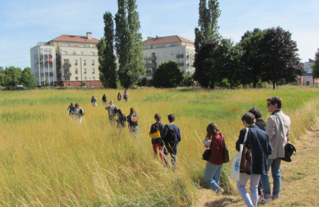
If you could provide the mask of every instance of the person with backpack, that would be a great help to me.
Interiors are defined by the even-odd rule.
[[[123,92],[123,97],[126,103],[129,99],[129,94],[126,89],[124,93]]]
[[[115,124],[114,123],[116,119],[115,118],[117,110],[116,106],[113,104],[113,100],[110,100],[110,103],[106,103],[106,105],[105,109],[108,110],[109,119],[111,124]]]
[[[206,130],[207,134],[205,139],[211,141],[210,144],[209,149],[211,150],[211,154],[206,164],[205,172],[204,176],[207,183],[208,188],[212,190],[217,194],[221,194],[225,191],[219,186],[219,181],[222,170],[222,168],[224,161],[224,156],[223,158],[225,143],[224,137],[221,133],[217,125],[213,123],[211,123],[207,126]]]
[[[117,127],[120,129],[124,128],[125,126],[126,128],[126,122],[127,118],[126,118],[125,114],[123,114],[121,109],[118,109],[117,112],[118,116],[117,114],[117,120],[116,118],[117,123]]]
[[[122,99],[120,92],[118,92],[117,98],[119,102],[120,103],[121,103],[121,99]]]
[[[138,131],[138,115],[135,110],[133,106],[131,109],[130,107],[130,113],[127,117],[128,127],[130,132],[136,135]]]
[[[70,116],[74,115],[75,107],[74,102],[71,102],[70,106],[68,107],[67,112]]]
[[[75,109],[74,114],[76,118],[78,118],[80,124],[82,122],[82,118],[84,115],[84,110],[80,107],[78,103],[75,104]]]
[[[163,147],[161,145],[161,135],[165,126],[165,124],[161,123],[161,118],[160,114],[156,113],[154,117],[156,122],[157,123],[152,124],[150,130],[149,134],[152,139],[151,141],[152,143],[154,155],[154,158],[158,157],[157,156],[157,148],[159,151],[159,153],[162,161],[165,163],[163,151]]]
[[[239,137],[236,143],[236,150],[240,152],[240,145],[242,144],[250,150],[251,154],[251,160],[246,159],[248,164],[250,161],[251,165],[250,170],[246,171],[240,171],[239,179],[237,182],[237,188],[246,205],[249,207],[257,206],[258,200],[258,186],[259,180],[262,175],[267,175],[268,171],[268,157],[273,151],[268,134],[255,125],[256,120],[254,115],[250,112],[246,112],[242,117],[242,121],[245,128],[240,131]],[[251,193],[250,196],[246,189],[246,184],[250,178],[250,191]],[[243,160],[247,157],[242,157]]]
[[[103,104],[106,104],[107,102],[107,98],[105,94],[103,94],[102,98]]]
[[[92,105],[96,107],[97,105],[97,97],[96,99],[93,95],[91,101]]]
[[[175,119],[175,115],[173,114],[169,114],[168,116],[169,124],[165,125],[165,126],[161,135],[161,140],[162,140],[161,144],[162,148],[165,144],[165,147],[164,152],[171,155],[171,161],[172,162],[174,171],[176,170],[176,158],[178,150],[178,145],[181,140],[181,135],[180,130],[178,126],[174,124]],[[168,159],[166,163],[169,168],[169,163]]]

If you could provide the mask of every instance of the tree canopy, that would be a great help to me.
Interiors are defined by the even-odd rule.
[[[154,87],[159,88],[171,88],[176,87],[181,84],[181,83],[183,80],[183,75],[182,71],[180,71],[177,63],[171,60],[166,63],[161,63],[159,67],[155,71],[153,74],[152,82],[151,82]]]
[[[312,72],[313,78],[319,78],[319,47],[315,55],[315,63],[310,67],[314,70]]]

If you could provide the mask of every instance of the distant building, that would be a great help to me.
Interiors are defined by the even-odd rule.
[[[98,59],[98,52],[96,46],[99,40],[92,37],[92,33],[88,31],[86,36],[70,35],[62,35],[48,42],[39,43],[30,49],[31,59],[31,73],[35,75],[37,84],[41,87],[47,83],[53,86],[80,86],[82,81],[85,81],[88,87],[102,86],[102,84],[99,80]]]
[[[153,74],[155,70],[161,63],[166,62],[170,60],[175,61],[178,65],[180,70],[186,74],[190,73],[194,73],[194,67],[192,67],[195,55],[195,51],[194,42],[184,38],[177,35],[172,36],[162,37],[155,36],[155,38],[151,37],[144,41],[143,50],[145,63],[146,73],[146,77],[147,81],[151,80]]]
[[[310,59],[309,58],[309,62],[305,62],[304,65],[304,70],[307,72],[302,76],[300,78],[300,85],[304,86],[311,85],[318,85],[319,81],[319,79],[314,79],[312,75],[312,70],[314,70],[310,67],[314,64],[314,60]]]

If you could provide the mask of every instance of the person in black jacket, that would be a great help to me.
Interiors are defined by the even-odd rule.
[[[69,115],[71,116],[74,115],[75,109],[75,107],[74,102],[71,102],[71,103],[67,110]]]
[[[245,134],[247,133],[248,146],[251,150],[252,158],[252,166],[250,172],[246,173],[241,171],[239,180],[237,182],[237,188],[244,201],[247,206],[257,206],[258,200],[258,191],[257,189],[259,180],[261,175],[268,175],[268,155],[272,153],[272,147],[269,138],[268,134],[255,125],[255,121],[256,121],[255,117],[252,113],[248,112],[243,115],[242,120],[245,128],[240,131],[239,138],[236,143],[236,150],[239,151],[240,149],[240,144],[243,144],[245,141]],[[250,188],[251,194],[250,197],[245,187],[247,182],[250,178]]]
[[[118,116],[116,122],[117,120],[117,127],[120,129],[124,128],[126,125],[126,120],[127,120],[126,116],[122,113],[121,109],[118,109],[117,112]]]
[[[262,113],[259,108],[254,107],[249,110],[250,114],[251,113],[255,116],[256,120],[255,126],[256,124],[261,130],[265,131],[266,123],[262,118],[261,120],[262,116]],[[260,179],[258,186],[258,195],[262,195],[262,184]]]

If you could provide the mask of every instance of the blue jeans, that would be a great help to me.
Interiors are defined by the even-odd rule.
[[[205,179],[207,183],[208,188],[211,189],[217,193],[217,189],[219,188],[219,181],[221,173],[222,168],[222,164],[220,165],[216,165],[209,162],[207,162],[205,170],[205,175],[204,173]]]
[[[260,177],[260,175],[255,174],[249,175],[245,173],[240,173],[240,178],[237,182],[237,188],[246,205],[249,207],[252,207],[257,206],[258,200],[258,185]],[[249,194],[246,189],[246,184],[249,179],[250,179],[250,190],[251,194],[249,197]]]
[[[271,166],[271,170],[273,179],[273,199],[278,199],[281,186],[281,173],[280,168],[281,162],[281,158],[276,158],[278,159],[269,159],[268,162],[268,172]],[[261,180],[263,188],[263,193],[265,198],[270,198],[271,194],[269,179],[268,175],[261,175]]]

